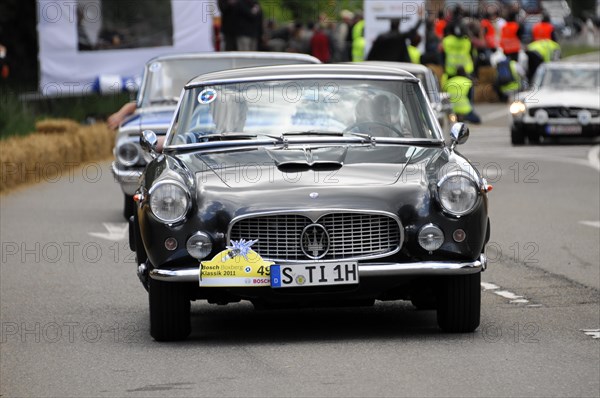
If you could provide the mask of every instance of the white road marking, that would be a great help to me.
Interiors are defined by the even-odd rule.
[[[90,232],[89,235],[100,238],[112,241],[118,241],[123,240],[127,237],[128,233],[128,223],[103,223],[103,225],[108,232]]]
[[[579,221],[579,225],[580,224],[592,227],[599,228],[600,230],[600,221]]]
[[[588,153],[588,160],[591,166],[597,170],[600,171],[600,145],[595,145],[597,146],[592,147]]]
[[[484,291],[499,289],[499,286],[496,285],[491,283],[481,282],[481,285],[484,289]]]
[[[500,287],[492,283],[485,282],[481,282],[481,285],[484,291],[490,291],[495,294],[502,297],[510,300],[509,303],[516,304],[526,304],[530,301],[522,296],[521,296],[506,290],[497,290],[501,288]],[[540,305],[528,305],[528,307],[537,306],[542,306]]]
[[[600,329],[581,329],[582,332],[588,336],[592,337],[594,339],[600,339]]]

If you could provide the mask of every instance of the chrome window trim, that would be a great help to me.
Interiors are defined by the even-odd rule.
[[[373,80],[394,81],[406,81],[416,83],[420,80],[412,76],[385,75],[383,72],[381,75],[369,75],[367,76],[358,74],[330,73],[315,73],[313,74],[301,73],[299,74],[287,74],[229,78],[209,80],[193,83],[189,83],[184,87],[187,90],[209,85],[228,84],[262,81],[293,80],[331,79],[346,80],[359,80],[364,81],[366,76],[369,81]]]

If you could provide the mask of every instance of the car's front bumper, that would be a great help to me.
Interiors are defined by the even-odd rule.
[[[471,274],[483,271],[487,266],[487,257],[482,253],[479,259],[471,262],[434,262],[394,263],[359,263],[359,277],[378,277],[407,276],[429,276],[460,275]],[[153,269],[148,273],[151,279],[170,282],[199,282],[199,267],[172,270],[170,269]],[[138,272],[145,272],[145,266],[139,266],[143,269],[138,269]]]
[[[111,166],[111,170],[113,175],[115,179],[121,186],[122,190],[126,195],[133,196],[139,186],[140,182],[140,178],[142,174],[143,170],[140,168],[131,168],[125,169],[121,168],[119,164],[115,160]]]

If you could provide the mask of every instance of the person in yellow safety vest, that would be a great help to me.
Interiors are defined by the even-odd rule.
[[[411,63],[417,64],[421,64],[421,53],[418,48],[419,43],[420,45],[421,39],[420,35],[416,34],[410,39],[410,44],[407,48],[409,56]]]
[[[444,75],[442,78],[442,86],[447,79],[456,76],[458,68],[462,66],[467,75],[471,75],[474,70],[474,66],[471,52],[472,46],[470,39],[464,34],[461,27],[457,23],[454,27],[451,33],[445,37],[442,42],[442,52],[445,66]]]
[[[467,121],[476,124],[481,123],[481,119],[475,112],[472,104],[473,92],[473,81],[468,77],[463,65],[457,68],[457,74],[446,81],[443,87],[443,90],[448,93],[453,110],[459,121]]]
[[[538,53],[542,58],[544,62],[549,62],[558,59],[560,52],[561,47],[558,43],[550,39],[541,39],[543,40],[538,40],[531,43],[527,46],[528,51],[534,51]]]
[[[364,27],[365,23],[363,18],[359,16],[360,20],[356,22],[352,29],[352,62],[359,62],[364,61],[364,52],[365,44],[364,31]]]
[[[506,102],[511,94],[516,94],[521,88],[521,75],[518,70],[518,64],[515,60],[510,60],[509,64],[511,73],[513,80],[510,82],[497,86],[497,92],[502,102]]]
[[[527,48],[528,62],[527,78],[531,81],[537,69],[542,63],[558,60],[560,57],[560,45],[556,42],[550,39],[544,39],[540,40],[537,40],[529,44]]]

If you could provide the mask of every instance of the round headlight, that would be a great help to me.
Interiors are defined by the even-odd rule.
[[[185,216],[190,206],[190,196],[188,190],[178,183],[171,181],[166,182],[160,182],[154,185],[149,191],[150,199],[150,208],[155,217],[165,223],[173,223],[182,220]]]
[[[424,249],[428,251],[432,251],[436,250],[441,247],[444,241],[444,235],[442,230],[437,226],[431,223],[422,227],[419,232],[418,237],[418,241],[420,246]]]
[[[212,242],[210,238],[206,233],[202,232],[197,232],[189,238],[186,244],[187,252],[193,257],[199,260],[203,259],[211,253],[212,249]]]
[[[116,153],[117,159],[120,163],[126,166],[132,166],[136,164],[139,160],[140,156],[140,148],[132,142],[126,142],[118,146]]]
[[[511,104],[509,109],[511,114],[516,115],[524,113],[526,110],[525,104],[523,102],[519,101],[516,101]]]
[[[444,210],[454,215],[458,216],[463,215],[471,211],[474,207],[477,201],[478,193],[475,183],[468,177],[458,174],[460,175],[449,175],[442,179],[438,185],[438,195],[440,203]]]

